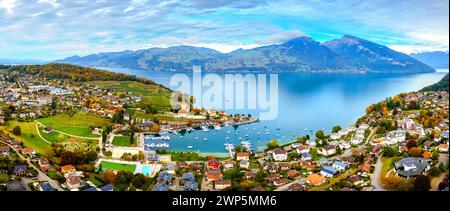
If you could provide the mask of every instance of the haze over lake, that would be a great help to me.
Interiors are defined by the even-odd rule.
[[[250,141],[257,150],[262,150],[270,139],[277,139],[282,143],[292,142],[296,137],[307,134],[313,134],[318,130],[325,128],[325,133],[330,133],[330,129],[335,125],[346,126],[352,124],[365,113],[365,108],[369,105],[380,101],[390,96],[394,96],[402,92],[416,91],[424,87],[438,82],[449,70],[441,70],[435,73],[411,74],[335,74],[313,73],[279,73],[278,116],[275,120],[265,121],[238,127],[236,131],[233,127],[223,127],[221,131],[211,130],[207,132],[197,131],[190,133],[186,133],[182,138],[180,134],[171,134],[170,146],[169,150],[184,151],[200,151],[200,153],[226,153],[224,143],[238,144],[246,140]],[[157,72],[117,68],[103,68],[102,69],[131,74],[151,79],[158,83],[170,88],[170,77],[175,73]],[[240,113],[258,115],[259,110],[224,110],[228,113]],[[187,146],[193,146],[189,150]],[[269,134],[265,135],[267,130]]]

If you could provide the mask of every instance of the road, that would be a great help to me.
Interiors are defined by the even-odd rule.
[[[50,183],[52,187],[58,190],[59,191],[64,191],[59,185],[59,183],[58,183],[49,177],[45,174],[38,168],[28,159],[26,158],[19,152],[8,143],[1,141],[0,142],[7,145],[11,148],[11,149],[15,151],[16,153],[21,159],[26,160],[29,165],[38,172],[38,177],[37,175],[38,180],[42,181],[46,181]]]
[[[39,136],[42,140],[51,145],[52,143],[45,139],[41,134],[38,126],[40,125],[38,124],[34,125],[36,126],[36,129]]]
[[[380,178],[382,167],[382,160],[380,155],[377,159],[377,160],[374,171],[371,177],[371,183],[374,188],[375,191],[386,191],[386,190],[380,183]]]
[[[439,153],[439,157],[438,159],[439,161],[437,165],[435,166],[439,166],[440,163],[444,163],[445,166],[448,166],[449,162],[449,154],[441,153]],[[441,175],[440,175],[437,183],[435,183],[435,187],[432,187],[432,190],[437,191],[438,191],[439,185],[439,183],[443,181],[445,178],[446,173],[441,173]]]

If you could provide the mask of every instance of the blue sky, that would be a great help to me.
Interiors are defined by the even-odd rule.
[[[91,53],[140,49],[154,47],[165,47],[183,44],[208,47],[224,52],[228,52],[240,48],[251,48],[259,46],[280,43],[295,37],[307,35],[319,41],[335,39],[347,34],[367,39],[406,53],[439,50],[449,51],[449,4],[447,0],[317,0],[282,0],[276,1],[254,0],[171,0],[167,1],[151,0],[0,0],[0,58],[31,59],[53,60],[73,55],[86,55]]]

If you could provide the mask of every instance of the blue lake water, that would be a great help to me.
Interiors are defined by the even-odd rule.
[[[318,130],[325,129],[324,131],[329,133],[331,128],[336,125],[346,126],[352,124],[365,113],[365,108],[371,104],[403,92],[415,91],[439,81],[449,70],[434,73],[418,74],[335,74],[313,73],[279,73],[278,78],[278,117],[273,120],[240,126],[236,129],[231,126],[223,127],[220,131],[211,129],[207,132],[197,131],[186,133],[182,138],[180,134],[169,134],[171,137],[169,150],[184,151],[193,151],[203,153],[226,153],[224,142],[238,145],[243,141],[250,141],[256,150],[262,150],[269,140],[276,139],[281,143],[286,143],[292,141],[297,137],[307,134],[313,134]],[[151,79],[170,88],[169,84],[170,78],[174,73],[166,73],[114,68],[102,68],[114,71],[127,73]],[[241,113],[258,116],[259,110],[233,110],[225,110],[229,113]],[[186,146],[192,146],[189,150]]]

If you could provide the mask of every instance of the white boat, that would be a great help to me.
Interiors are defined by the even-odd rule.
[[[224,138],[227,140],[231,138],[229,137]]]
[[[271,133],[267,132],[264,134],[268,135]]]
[[[205,126],[201,126],[202,131],[206,132],[209,131],[208,127]]]
[[[232,132],[231,131],[227,131],[228,134]]]
[[[200,138],[196,137],[193,139],[197,140]]]
[[[215,127],[214,125],[214,129],[217,130],[221,130],[221,126],[220,125],[216,125]]]
[[[204,141],[208,140],[206,137],[203,139]]]
[[[194,147],[192,146],[187,146],[188,149],[192,149]]]
[[[242,140],[244,138],[240,137],[239,136],[238,140]]]
[[[260,132],[258,132],[255,134],[259,135],[262,133]]]

